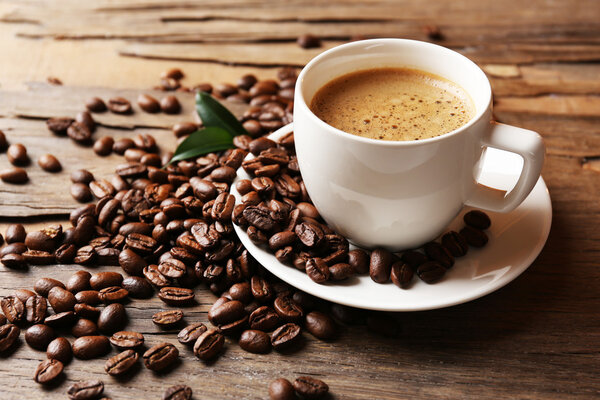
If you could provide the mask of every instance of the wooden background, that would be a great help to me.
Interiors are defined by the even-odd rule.
[[[26,144],[33,158],[49,151],[61,159],[66,172],[50,176],[34,164],[29,168],[31,183],[25,186],[0,185],[0,232],[12,221],[26,222],[29,230],[51,221],[66,221],[65,214],[77,204],[68,196],[69,171],[84,167],[103,177],[122,159],[115,156],[100,158],[64,139],[50,136],[43,119],[53,115],[74,115],[91,93],[105,97],[118,90],[133,99],[158,83],[160,71],[179,66],[186,74],[183,84],[233,82],[248,71],[262,78],[273,78],[279,66],[300,67],[321,51],[349,40],[352,36],[428,39],[424,26],[438,26],[444,38],[437,42],[461,52],[479,64],[491,78],[495,96],[495,116],[499,121],[539,131],[547,143],[547,160],[543,172],[552,197],[554,212],[553,229],[544,251],[528,271],[510,285],[480,300],[447,309],[398,315],[402,328],[399,338],[384,338],[355,327],[344,329],[337,341],[321,342],[306,334],[305,348],[294,354],[251,355],[232,343],[216,363],[203,364],[180,346],[182,362],[168,374],[156,375],[142,368],[125,380],[116,380],[103,373],[103,361],[75,361],[66,368],[66,380],[56,387],[43,389],[32,381],[33,370],[45,356],[23,344],[11,354],[0,356],[0,399],[62,399],[70,382],[95,376],[103,380],[112,399],[158,399],[169,384],[186,383],[193,387],[196,399],[267,399],[267,385],[273,378],[312,374],[328,382],[335,399],[463,398],[582,399],[600,398],[600,273],[598,262],[600,251],[600,5],[596,0],[540,1],[455,0],[430,2],[401,0],[293,1],[240,0],[174,1],[154,0],[88,1],[0,0],[0,127],[11,140]],[[182,116],[159,120],[140,113],[126,119],[105,115],[96,135],[130,136],[140,132],[152,132],[166,150],[175,144],[168,129],[173,120],[192,120],[189,95],[181,95],[186,107]],[[0,267],[0,295],[8,295],[17,287],[30,287],[41,276],[65,279],[80,266],[34,267],[24,274]],[[164,340],[176,343],[175,333],[157,330],[148,318],[163,305],[156,299],[129,305],[130,327],[144,333],[150,345]],[[186,321],[206,321],[206,312],[215,297],[199,288],[200,306],[185,310]],[[306,32],[325,39],[321,48],[306,50],[295,45],[295,39]],[[49,86],[44,83],[49,75],[60,79],[65,86]],[[0,169],[9,165],[5,155],[0,155]]]

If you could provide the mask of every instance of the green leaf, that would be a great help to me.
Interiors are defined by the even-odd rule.
[[[203,155],[212,152],[225,150],[234,147],[232,135],[227,131],[219,127],[213,127],[211,126],[195,132],[179,144],[169,164],[182,160]]]
[[[248,134],[242,125],[234,115],[210,95],[204,92],[198,92],[196,96],[196,108],[204,126],[207,127],[218,127],[223,129],[228,132],[232,137],[237,135]]]

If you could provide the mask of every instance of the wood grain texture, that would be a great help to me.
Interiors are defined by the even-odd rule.
[[[363,326],[346,326],[335,341],[319,342],[306,333],[303,349],[291,354],[252,355],[241,350],[230,338],[224,355],[209,365],[201,362],[175,340],[175,332],[156,329],[149,317],[164,306],[157,298],[129,303],[130,327],[145,333],[148,345],[168,340],[178,346],[183,362],[163,376],[141,368],[126,379],[114,379],[103,373],[103,360],[75,361],[66,368],[66,379],[55,387],[41,388],[32,379],[34,369],[45,356],[22,343],[14,352],[0,355],[0,399],[64,399],[67,386],[75,380],[97,377],[106,383],[106,394],[115,399],[158,399],[169,384],[189,383],[198,399],[265,399],[269,381],[281,376],[291,379],[301,374],[311,374],[328,382],[334,399],[501,399],[588,399],[600,397],[600,272],[598,268],[600,209],[600,103],[600,27],[597,21],[600,6],[595,0],[544,1],[447,0],[427,3],[410,0],[334,0],[320,3],[313,0],[268,1],[116,0],[82,1],[0,0],[0,52],[0,127],[11,141],[25,142],[33,159],[44,152],[54,152],[66,170],[55,176],[29,166],[31,184],[15,187],[0,184],[0,233],[13,221],[26,222],[29,231],[56,222],[69,226],[62,215],[76,205],[67,193],[69,170],[85,166],[100,176],[108,176],[121,157],[100,158],[64,138],[55,138],[45,129],[44,118],[56,115],[75,115],[89,95],[109,96],[118,92],[131,99],[157,84],[160,71],[177,65],[185,70],[184,84],[232,82],[245,73],[273,79],[278,65],[302,66],[313,56],[358,34],[364,37],[391,36],[428,40],[423,26],[437,25],[445,37],[439,43],[457,50],[479,63],[490,77],[495,95],[495,119],[537,131],[544,137],[548,155],[543,172],[553,203],[553,226],[546,247],[531,267],[517,280],[497,292],[470,303],[441,310],[395,315],[402,327],[399,338],[386,338],[365,331]],[[152,132],[165,150],[175,146],[168,128],[176,121],[194,117],[190,95],[183,94],[184,113],[176,117],[97,115],[101,125],[95,135],[129,136],[141,132]],[[39,277],[50,276],[65,280],[81,266],[63,265],[30,268],[27,272],[15,272],[0,266],[0,297],[18,288],[31,286]],[[186,322],[207,321],[206,312],[215,297],[203,286],[196,290],[198,305],[184,309]],[[311,32],[325,39],[321,48],[305,50],[293,43],[298,35]],[[45,81],[48,76],[58,76],[66,85],[62,87],[25,83]],[[6,155],[0,153],[0,167],[7,165]],[[113,267],[100,267],[89,271],[118,270]]]

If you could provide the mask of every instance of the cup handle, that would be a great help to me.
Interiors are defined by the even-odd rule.
[[[534,187],[540,175],[544,160],[545,148],[541,136],[533,131],[493,122],[482,140],[482,146],[496,148],[518,154],[523,158],[524,162],[520,176],[514,188],[510,192],[494,189],[476,182],[471,195],[465,204],[471,206],[497,212],[509,212],[513,210],[524,201]]]

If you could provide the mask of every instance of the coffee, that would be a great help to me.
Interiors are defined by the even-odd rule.
[[[367,138],[394,141],[404,141],[428,139],[450,132],[466,124],[475,114],[475,107],[469,96],[460,86],[441,77],[427,72],[406,68],[376,68],[353,72],[334,79],[321,88],[312,99],[310,109],[323,121],[342,131]]]

